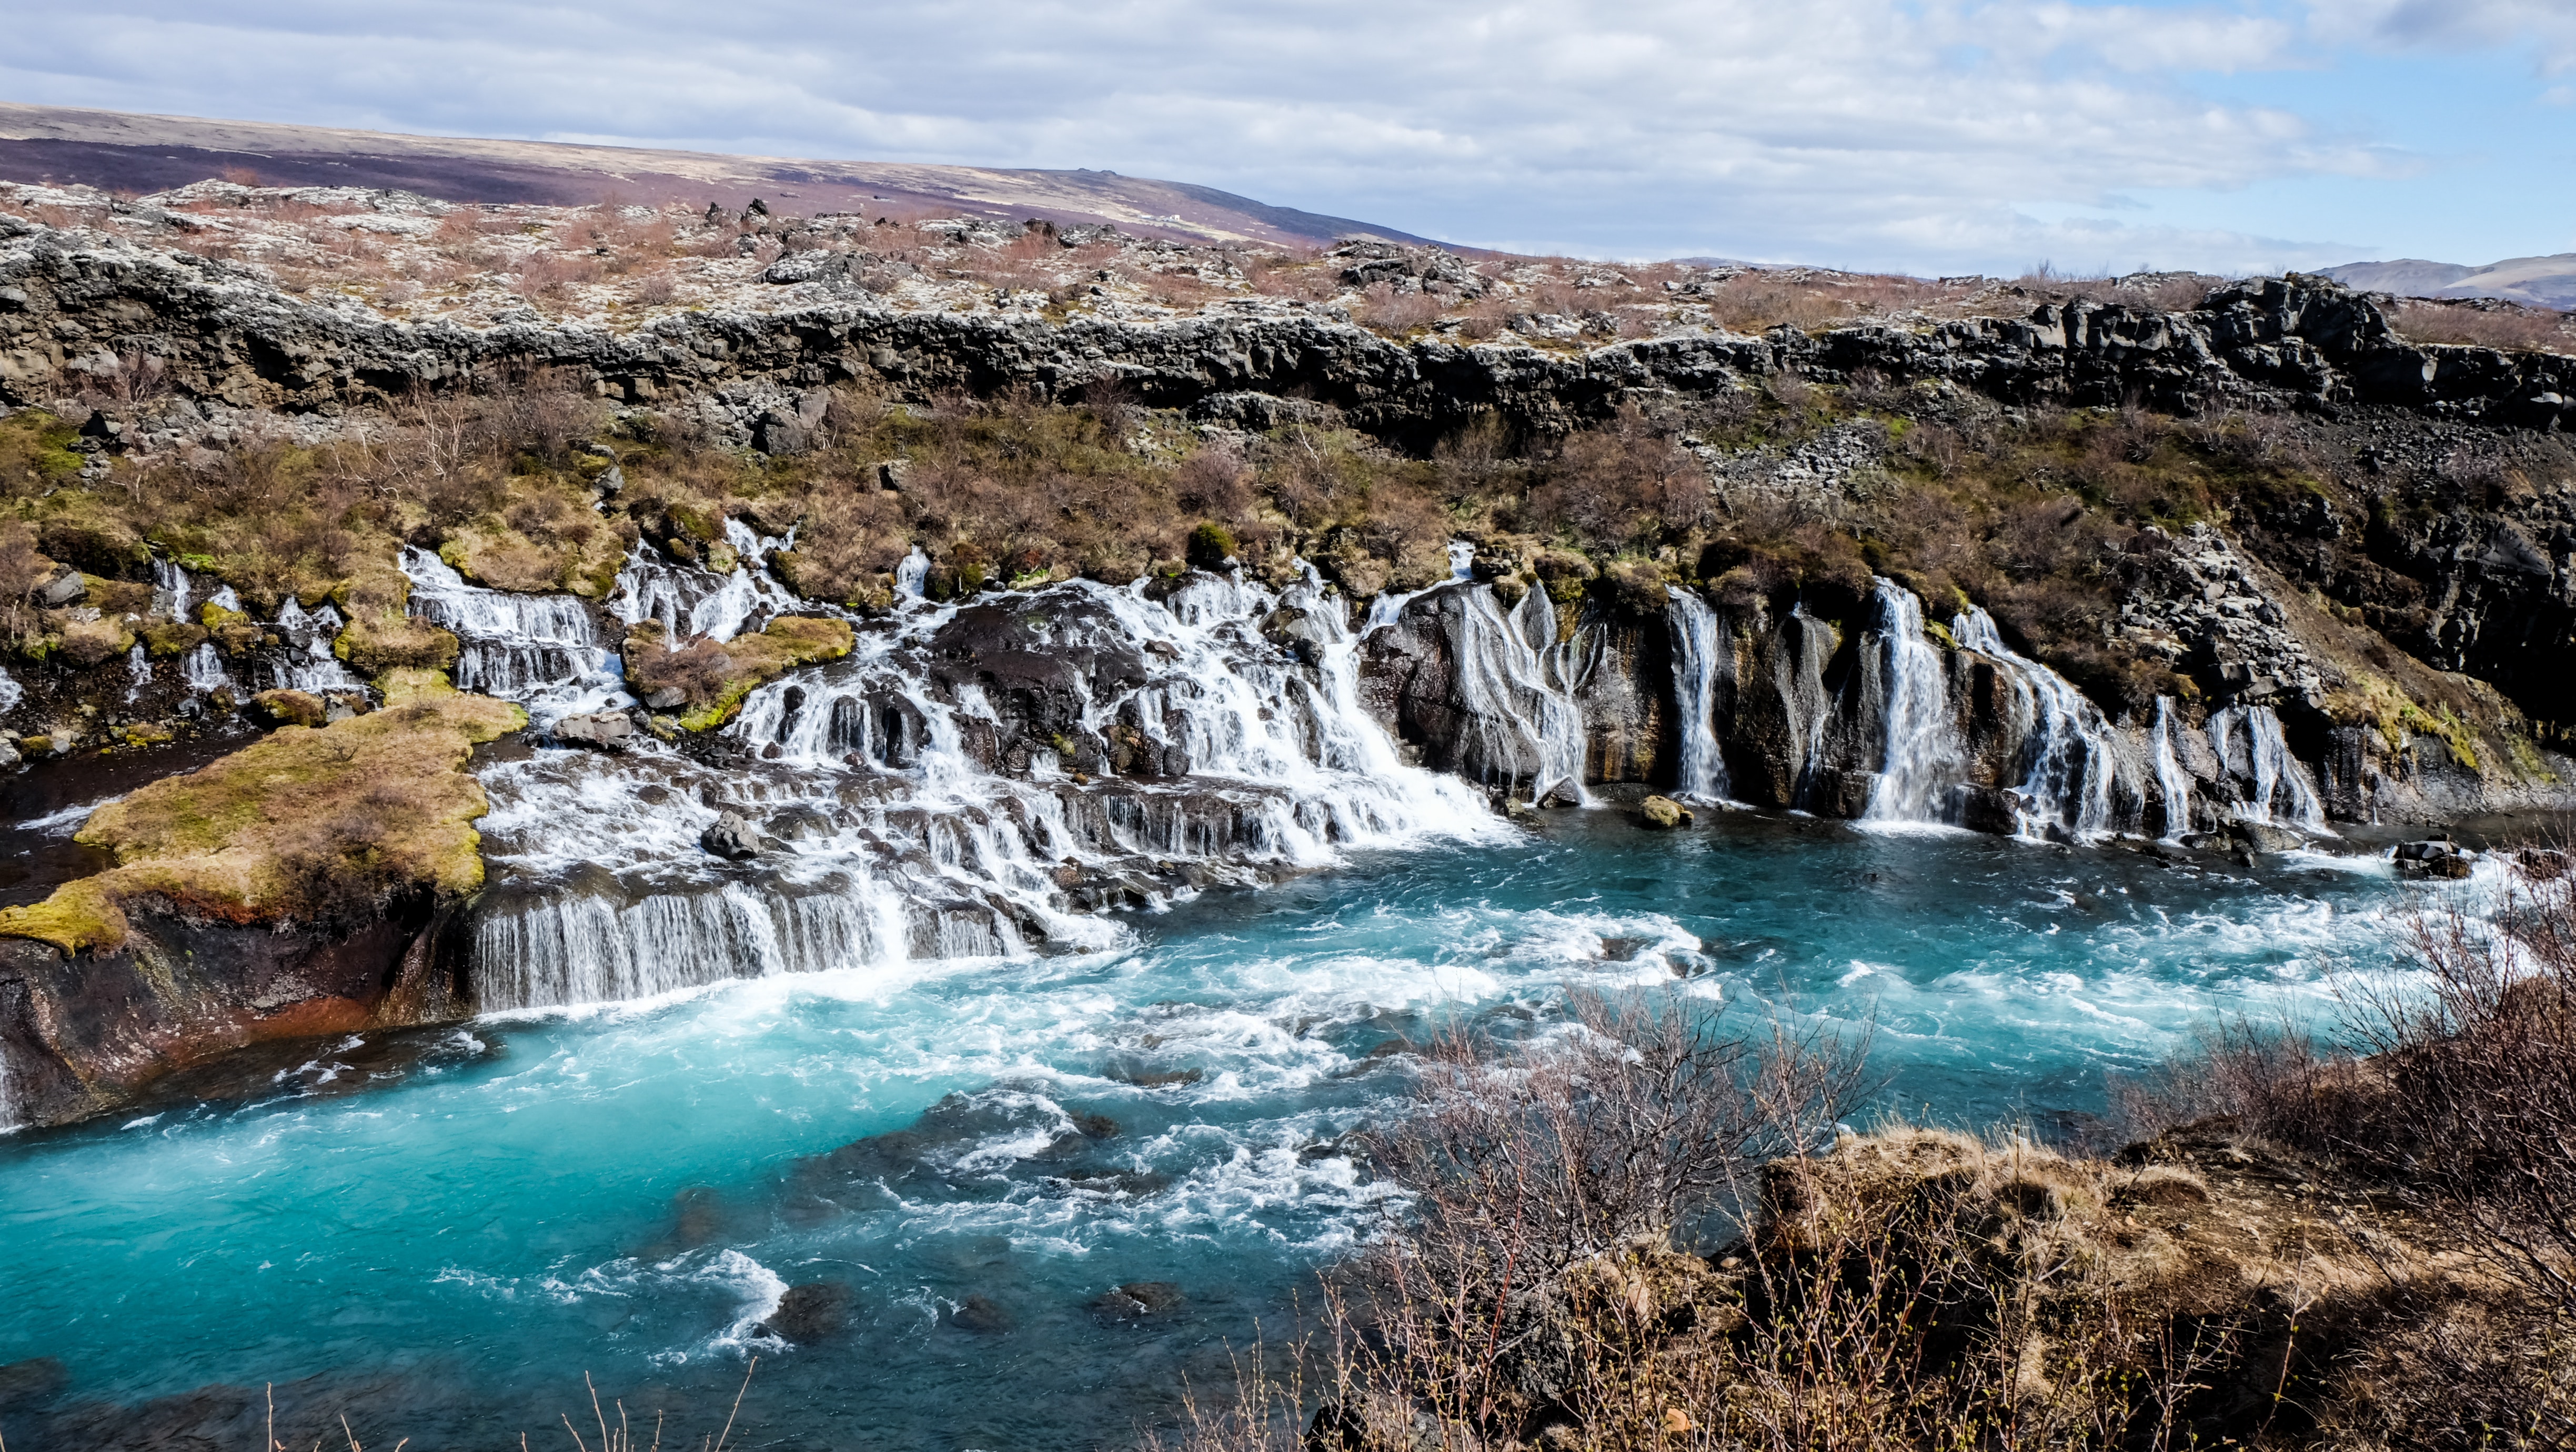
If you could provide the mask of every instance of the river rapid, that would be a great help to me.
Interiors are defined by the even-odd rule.
[[[343,1411],[364,1444],[426,1449],[566,1445],[563,1413],[595,1440],[584,1373],[642,1423],[666,1409],[674,1446],[715,1431],[756,1355],[736,1437],[761,1448],[1032,1449],[1125,1444],[1231,1380],[1229,1351],[1291,1334],[1320,1264],[1349,1249],[1389,1205],[1337,1141],[1396,1107],[1408,1084],[1402,1042],[1459,1022],[1519,1036],[1561,1027],[1569,989],[1677,993],[1755,1028],[1773,1011],[1872,1031],[1884,1111],[1969,1126],[2071,1127],[2105,1108],[2105,1073],[2152,1063],[2217,1013],[2329,1012],[2329,969],[2386,965],[2393,931],[2440,890],[2395,880],[2379,857],[2310,852],[2178,868],[2118,845],[2059,846],[1917,826],[1894,829],[1703,808],[1693,828],[1652,835],[1612,810],[1557,810],[1501,841],[1354,851],[1336,868],[1114,918],[1109,947],[778,976],[300,1048],[119,1121],[0,1139],[1,1363],[57,1357],[65,1383],[53,1403],[102,1402],[95,1425],[256,1430],[264,1384],[277,1385],[282,1440],[313,1439]],[[795,1347],[761,1329],[786,1286],[821,1280],[849,1289],[846,1329]],[[1103,1294],[1129,1282],[1168,1282],[1180,1301],[1128,1319]],[[0,1430],[20,1442],[23,1411],[0,1399]]]

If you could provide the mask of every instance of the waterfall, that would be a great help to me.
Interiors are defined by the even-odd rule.
[[[24,697],[23,689],[4,669],[0,669],[0,713],[5,713],[15,709]]]
[[[2239,783],[2243,793],[2233,812],[2238,820],[2256,823],[2288,826],[2315,833],[2332,835],[2307,767],[2289,752],[2277,714],[2267,705],[2234,706],[2213,714],[2206,725],[2207,736],[2229,775]]]
[[[144,691],[152,682],[152,670],[145,647],[138,643],[129,650],[127,660],[129,676],[129,685],[126,698],[128,704],[139,701]]]
[[[2085,835],[2100,835],[2114,829],[2114,790],[2118,762],[2115,730],[2097,707],[2058,673],[2009,649],[1985,610],[1973,606],[1953,619],[1953,634],[1962,646],[1988,656],[2011,684],[2032,723],[2019,752],[2020,781],[2014,807],[2022,835],[2041,835],[2050,824]]]
[[[609,613],[629,626],[651,618],[677,637],[706,637],[726,642],[769,616],[808,609],[752,559],[723,575],[703,569],[671,565],[653,557],[639,544],[621,571],[605,603]],[[739,524],[729,520],[729,530]]]
[[[233,686],[233,682],[225,670],[218,650],[210,641],[195,646],[182,660],[182,678],[192,691],[202,694]]]
[[[2190,830],[2193,781],[2180,762],[2175,733],[2182,729],[2179,713],[2170,697],[2158,696],[2151,729],[2153,766],[2165,803],[2165,840],[2178,839]]]
[[[155,588],[149,610],[155,615],[175,620],[192,620],[189,607],[193,592],[193,582],[189,572],[174,561],[156,556],[151,563]]]
[[[1723,644],[1720,618],[1696,592],[1684,587],[1669,591],[1668,620],[1673,642],[1676,709],[1679,715],[1679,756],[1676,789],[1685,796],[1705,801],[1726,801],[1730,790],[1725,765],[1714,727],[1718,657]]]
[[[1460,607],[1454,649],[1457,671],[1455,691],[1475,743],[1471,758],[1482,763],[1489,780],[1499,772],[1509,782],[1527,781],[1533,803],[1561,792],[1589,806],[1583,780],[1585,734],[1580,709],[1572,694],[1571,650],[1557,642],[1557,622],[1552,602],[1543,590],[1531,589],[1506,617],[1490,588],[1453,585],[1438,587],[1453,592]]]
[[[459,655],[453,678],[459,688],[527,704],[544,725],[564,715],[628,703],[616,657],[605,648],[585,602],[566,594],[523,594],[478,588],[426,550],[405,548],[400,567],[412,583],[409,606],[414,615],[459,637]]]
[[[1468,583],[1473,582],[1473,562],[1475,555],[1475,546],[1470,542],[1463,540],[1452,540],[1446,548],[1451,570],[1450,578],[1453,582]]]
[[[857,618],[851,655],[754,689],[723,735],[742,749],[734,764],[712,768],[646,737],[620,755],[551,748],[481,770],[493,811],[479,824],[494,877],[473,927],[471,978],[484,1009],[544,1008],[670,992],[730,979],[835,970],[887,974],[927,960],[1025,955],[1037,945],[1114,948],[1125,933],[1097,907],[1187,896],[1198,887],[1328,864],[1352,848],[1492,834],[1500,826],[1475,790],[1407,764],[1359,703],[1357,649],[1343,611],[1310,569],[1283,592],[1229,576],[1193,575],[1165,593],[1077,581],[887,617]],[[979,648],[1047,661],[1049,692],[1072,716],[1045,744],[1026,735],[1029,704],[956,667]],[[741,811],[771,834],[766,852],[737,864],[702,851],[698,836],[725,810]],[[1264,640],[1261,626],[1284,610],[1308,621],[1302,658]],[[1497,654],[1516,644],[1523,673],[1538,675],[1537,655],[1496,615]],[[651,583],[635,581],[627,600],[651,599]]]
[[[1951,787],[1956,783],[1962,762],[1940,651],[1925,638],[1920,602],[1911,592],[1882,577],[1874,583],[1877,677],[1883,726],[1883,762],[1862,819],[1895,822],[1948,822],[1954,819]]]
[[[923,598],[925,580],[932,562],[916,542],[903,560],[899,562],[895,572],[895,588],[899,596],[917,599]]]
[[[365,683],[349,672],[333,653],[332,645],[344,623],[335,608],[327,604],[308,613],[291,594],[282,601],[271,626],[284,644],[254,658],[254,667],[271,687],[313,692],[362,690]]]

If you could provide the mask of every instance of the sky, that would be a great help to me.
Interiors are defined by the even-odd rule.
[[[1474,246],[1619,258],[1711,256],[1934,274],[2182,268],[2237,274],[2408,256],[2466,263],[2576,249],[2576,0],[1955,0],[1576,0],[1524,5],[1405,0],[991,0],[973,5],[914,0],[553,0],[373,0],[365,6],[277,0],[0,0],[0,100],[409,132],[658,146],[770,155],[1096,169],[1197,183]]]

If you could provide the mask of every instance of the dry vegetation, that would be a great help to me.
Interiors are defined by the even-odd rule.
[[[2199,1056],[2122,1093],[2142,1140],[2111,1158],[1907,1126],[1856,1136],[1835,1126],[1858,1084],[1856,1051],[1811,1037],[1725,1038],[1695,1007],[1578,1005],[1579,1031],[1514,1053],[1458,1041],[1429,1052],[1415,1112],[1374,1140],[1374,1164],[1411,1194],[1383,1239],[1328,1278],[1328,1327],[1286,1362],[1248,1361],[1237,1401],[1201,1407],[1185,1445],[1202,1449],[1815,1448],[2543,1448],[2576,1438],[2576,895],[2549,854],[2496,933],[2459,911],[2417,932],[2407,976],[2353,989],[2340,1043],[2230,1027]]]
[[[2570,331],[2568,313],[2487,299],[2460,301],[2403,299],[2390,312],[2392,325],[2409,341],[2424,344],[2447,344],[2522,351],[2576,352],[2576,331]]]
[[[678,308],[759,309],[853,290],[906,309],[1142,318],[1245,305],[1327,309],[1394,338],[1437,334],[1562,348],[1707,328],[1753,333],[1783,325],[1811,330],[1866,321],[1908,326],[2079,295],[2141,307],[2190,308],[2219,279],[2169,273],[2085,280],[2042,271],[2010,282],[1981,278],[1928,279],[1816,269],[1427,252],[1359,240],[1328,249],[1187,243],[1036,222],[1014,229],[979,220],[923,216],[702,211],[681,203],[570,208],[454,204],[350,189],[253,187],[218,180],[122,204],[89,189],[0,186],[0,208],[52,226],[88,226],[264,270],[291,292],[358,303],[388,318],[486,323],[519,308],[626,329]]]

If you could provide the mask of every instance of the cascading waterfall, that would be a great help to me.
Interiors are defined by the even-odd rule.
[[[629,625],[655,619],[675,635],[728,641],[772,615],[810,610],[761,566],[762,547],[737,520],[727,520],[728,543],[737,547],[738,563],[728,574],[668,564],[650,556],[642,543],[636,546],[605,602],[610,615]]]
[[[894,573],[896,593],[900,596],[920,600],[924,595],[924,585],[932,561],[916,543],[903,560],[899,562]]]
[[[1883,765],[1871,792],[1862,820],[1889,822],[1949,822],[1955,819],[1951,788],[1957,783],[1962,755],[1939,650],[1926,639],[1920,603],[1911,592],[1881,577],[1873,587],[1875,644],[1883,726]]]
[[[129,679],[126,701],[130,704],[139,700],[152,681],[152,670],[145,647],[138,643],[129,650],[127,659]]]
[[[24,698],[24,690],[4,669],[0,669],[0,714],[14,709]]]
[[[1490,589],[1451,585],[1462,603],[1456,642],[1458,699],[1470,716],[1477,739],[1477,760],[1500,767],[1514,780],[1526,780],[1534,803],[1560,794],[1588,806],[1591,800],[1583,785],[1585,733],[1568,678],[1572,655],[1560,644],[1553,604],[1543,590],[1531,589],[1506,617]]]
[[[2332,835],[2308,768],[2289,751],[2279,720],[2270,705],[2234,706],[2212,714],[2206,726],[2207,737],[2230,776],[2250,784],[2250,796],[2234,806],[2235,817],[2246,822],[2288,826],[2314,833]]]
[[[364,684],[333,654],[333,643],[344,623],[336,609],[328,604],[307,612],[291,594],[282,601],[271,625],[284,643],[284,649],[259,654],[254,660],[254,670],[274,687],[312,692],[363,690]]]
[[[460,688],[527,704],[543,725],[566,714],[632,703],[624,691],[617,660],[601,640],[588,607],[575,596],[511,593],[472,586],[431,552],[407,547],[401,557],[401,567],[411,582],[410,607],[415,615],[456,635],[460,642],[454,682]]]
[[[1032,652],[1114,652],[1146,663],[1145,675],[1083,685],[1077,729],[1097,742],[1117,737],[1127,768],[1092,761],[1088,787],[1049,749],[1006,763],[991,756],[1001,715],[979,682],[943,674],[934,644],[962,608],[909,601],[891,618],[859,620],[850,657],[755,689],[726,733],[749,758],[719,775],[648,738],[620,756],[552,749],[483,770],[494,809],[480,824],[496,877],[475,925],[472,983],[484,1009],[543,1008],[656,994],[734,978],[838,969],[890,974],[922,960],[1018,955],[1035,942],[1099,949],[1122,939],[1114,923],[1067,900],[1069,886],[1096,877],[1186,896],[1167,868],[1190,861],[1198,881],[1251,881],[1263,870],[1321,866],[1347,848],[1491,833],[1497,821],[1467,785],[1402,763],[1389,736],[1359,707],[1357,650],[1342,609],[1312,573],[1278,594],[1237,578],[1195,576],[1162,598],[1078,581],[1006,597]],[[698,837],[728,807],[765,822],[778,834],[756,860],[728,863],[700,849]],[[685,573],[639,561],[611,598],[688,615]],[[1261,638],[1259,624],[1284,609],[1311,622],[1304,664]],[[485,638],[529,645],[544,620],[532,614],[474,617]],[[473,601],[443,584],[414,598],[443,600],[458,620]],[[1521,670],[1536,675],[1536,653],[1520,646]]]
[[[2080,834],[2099,835],[2113,830],[2118,757],[2115,730],[2097,707],[2059,674],[2011,650],[1984,609],[1973,606],[1953,619],[1953,634],[1961,646],[1990,657],[2009,682],[2032,721],[2020,751],[2021,782],[2016,791],[2015,809],[2021,835],[2037,836],[2051,824]]]
[[[189,572],[175,561],[156,556],[152,562],[154,591],[151,608],[155,614],[177,620],[191,620],[190,606],[194,591],[193,581]]]
[[[1724,760],[1714,728],[1718,658],[1722,643],[1722,622],[1716,612],[1692,590],[1677,587],[1669,592],[1668,619],[1673,641],[1676,706],[1680,718],[1677,790],[1687,797],[1714,802],[1728,799],[1729,785]]]
[[[233,681],[224,668],[220,654],[214,645],[210,642],[197,645],[182,658],[182,678],[192,691],[206,694],[233,686]]]
[[[2189,830],[2191,823],[2190,804],[2193,798],[2194,781],[2180,762],[2175,733],[2184,729],[2172,698],[2159,695],[2151,728],[2153,768],[2164,798],[2166,815],[2164,839],[2177,840]]]

